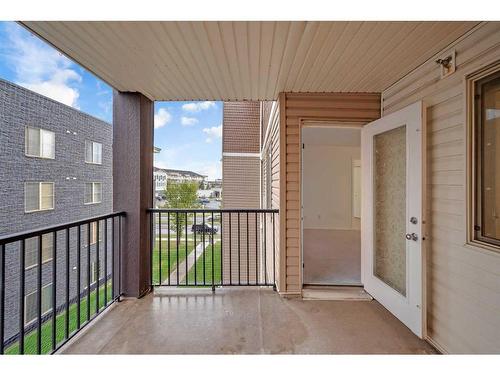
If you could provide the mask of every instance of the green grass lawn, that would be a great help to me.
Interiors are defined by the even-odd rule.
[[[44,354],[50,353],[52,349],[52,319],[42,324],[41,333],[41,353]],[[25,354],[37,354],[37,346],[38,330],[34,330],[25,336],[24,345]],[[61,343],[65,338],[66,314],[65,310],[56,316],[56,340],[57,344]],[[70,335],[77,330],[77,304],[75,303],[70,305],[69,312],[69,333]],[[87,320],[87,305],[88,301],[86,296],[81,299],[80,308],[80,324],[83,325]],[[90,309],[91,317],[95,315],[96,305],[96,292],[95,290],[90,293]],[[16,342],[6,349],[5,354],[19,354],[19,344]],[[104,299],[105,294],[104,286],[99,288],[99,305],[100,309],[105,306]],[[112,298],[112,294],[111,281],[109,281],[107,291],[109,302]]]
[[[207,245],[205,252],[205,259],[203,259],[203,255],[201,255],[196,263],[196,279],[197,284],[203,284],[204,280],[203,273],[203,268],[205,263],[205,283],[204,283],[207,287],[211,287],[212,281],[212,245]],[[213,256],[214,262],[214,285],[220,284],[221,280],[221,242],[219,241],[214,244]],[[192,266],[187,276],[188,280],[188,284],[193,285],[195,284],[195,267]],[[185,284],[185,279],[180,282]]]
[[[179,253],[177,259],[177,241],[170,239],[170,254],[168,248],[168,239],[166,235],[162,235],[161,262],[161,275],[162,281],[168,278],[169,273],[168,264],[168,256],[170,255],[170,273],[175,270],[178,263],[182,263],[186,257],[186,243],[183,237],[179,242]],[[157,285],[160,283],[159,276],[159,245],[156,240],[153,252],[153,284]],[[188,240],[187,245],[187,255],[194,249],[194,242]],[[197,244],[199,243],[197,237]]]

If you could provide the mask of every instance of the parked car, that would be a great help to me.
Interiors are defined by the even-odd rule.
[[[198,233],[213,234],[217,233],[217,228],[215,228],[209,225],[205,224],[193,224],[192,227],[192,231]]]

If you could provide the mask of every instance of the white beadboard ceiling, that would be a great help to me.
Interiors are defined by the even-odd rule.
[[[216,22],[48,22],[35,21],[22,24],[120,91],[140,92],[154,100],[272,100],[277,98],[279,92],[380,92],[457,39],[477,24],[476,22]]]

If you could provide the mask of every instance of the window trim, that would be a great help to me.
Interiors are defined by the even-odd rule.
[[[54,241],[58,240],[56,239],[54,235],[53,240],[52,246],[52,250],[50,253],[50,258],[46,259],[47,260],[42,260],[42,266],[52,261],[54,256]],[[36,262],[36,263],[26,267],[26,263],[25,266],[25,271],[38,267],[38,262]],[[42,239],[42,259],[43,257],[43,239],[44,235],[43,234],[40,238]],[[38,246],[37,244],[37,248],[38,250]],[[32,237],[30,238],[35,238],[33,237]]]
[[[481,208],[478,204],[480,197],[480,184],[481,180],[478,174],[480,170],[478,166],[482,162],[478,158],[479,151],[478,144],[478,133],[481,126],[478,119],[481,114],[478,110],[478,106],[476,94],[476,86],[478,82],[487,78],[500,75],[500,60],[484,68],[477,71],[466,77],[466,145],[467,143],[466,163],[467,214],[466,244],[472,246],[495,252],[500,254],[500,240],[482,236],[475,228],[481,215]]]
[[[55,209],[55,183],[50,181],[25,181],[24,184],[24,212],[27,213],[31,213],[47,211],[51,211]],[[40,208],[33,210],[26,210],[26,184],[36,183],[38,184],[39,194],[39,198],[38,207]],[[42,184],[51,184],[52,186],[52,207],[43,209],[41,208],[42,204],[41,203],[42,199],[41,188]]]
[[[94,141],[87,139],[86,138],[85,142],[84,159],[86,164],[97,165],[102,165],[102,154],[103,144],[99,142]],[[101,162],[94,162],[93,158],[94,154],[93,152],[94,150],[94,144],[99,144],[101,147]],[[87,157],[86,159],[87,153],[87,145],[89,142],[92,146],[92,161],[87,161]]]
[[[25,148],[24,153],[26,157],[35,158],[46,159],[51,160],[55,160],[56,148],[55,136],[55,132],[45,129],[26,125],[25,128]],[[30,129],[37,130],[39,134],[39,138],[40,142],[39,147],[39,154],[37,155],[33,155],[28,153],[28,129]],[[53,157],[49,157],[43,156],[42,149],[43,151],[42,132],[45,132],[52,133],[54,137],[54,155]]]
[[[24,314],[23,318],[24,324],[25,327],[37,321],[37,317],[29,321],[26,321],[27,317],[27,305],[28,307],[27,301],[27,297],[32,295],[38,292],[37,290],[34,291],[24,295]],[[51,282],[41,287],[42,289],[42,306],[43,304],[43,291],[45,288],[52,287],[53,283]],[[50,304],[50,306],[48,310],[44,312],[42,311],[41,317],[43,317],[47,314],[53,310],[52,304]],[[53,294],[53,290],[51,290],[52,292]]]
[[[84,196],[84,205],[90,205],[101,204],[102,202],[102,182],[97,181],[94,181],[90,182],[86,182],[85,185],[90,184],[92,184],[92,201],[90,202],[85,202],[85,193]],[[101,200],[99,201],[94,201],[94,188],[95,184],[100,184],[101,188]],[[86,185],[85,188],[86,190]]]

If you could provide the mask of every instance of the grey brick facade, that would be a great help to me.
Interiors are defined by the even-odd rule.
[[[60,103],[4,80],[0,81],[0,237],[11,234],[79,220],[112,212],[112,146],[113,130],[112,125]],[[6,245],[6,286],[5,337],[7,341],[19,332],[19,244]],[[53,210],[29,213],[25,213],[24,204],[24,183],[30,181],[46,181],[54,183],[55,204]],[[45,159],[25,156],[25,126],[49,130],[55,133],[55,159]],[[66,280],[65,233],[60,231],[57,236],[57,303],[59,307],[66,299],[65,284]],[[70,232],[70,298],[76,297],[76,228]],[[85,139],[102,143],[102,165],[97,165],[85,163]],[[88,205],[84,204],[85,182],[102,182],[102,203]],[[82,228],[82,275],[81,286],[86,285],[87,263],[86,228]],[[26,271],[26,294],[35,290],[38,270],[34,267]],[[42,286],[52,281],[52,260],[43,265]],[[95,260],[95,249],[91,246],[91,258]],[[104,253],[102,248],[100,253],[102,269]],[[108,251],[108,271],[110,268],[111,255]],[[108,233],[111,229],[109,224]]]

